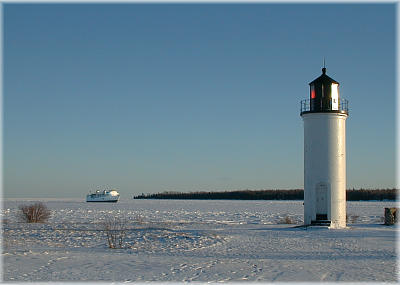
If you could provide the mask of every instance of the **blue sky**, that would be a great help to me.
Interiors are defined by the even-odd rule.
[[[395,4],[131,4],[5,4],[3,9],[4,21],[4,84],[3,95],[4,197],[80,197],[96,187],[118,188],[124,198],[133,194],[166,191],[213,191],[242,189],[303,188],[303,122],[299,115],[300,101],[308,96],[308,83],[320,75],[323,59],[326,58],[327,74],[339,82],[341,96],[349,100],[350,115],[347,121],[347,188],[383,188],[395,186],[395,18]]]

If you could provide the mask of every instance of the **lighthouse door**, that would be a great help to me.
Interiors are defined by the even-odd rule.
[[[327,194],[327,184],[325,183],[318,183],[316,186],[316,220],[327,220],[327,206],[328,199]]]

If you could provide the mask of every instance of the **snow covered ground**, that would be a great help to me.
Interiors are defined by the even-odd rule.
[[[399,227],[382,225],[384,208],[396,206],[394,202],[347,202],[349,221],[347,230],[332,230],[322,227],[302,228],[292,224],[282,224],[282,220],[287,216],[298,225],[302,224],[303,208],[302,201],[285,201],[157,200],[121,200],[116,204],[96,203],[86,203],[82,199],[42,200],[54,214],[46,224],[23,224],[16,218],[18,205],[31,203],[26,199],[15,200],[4,200],[1,216],[3,222],[2,239],[3,277],[4,282],[20,281],[106,281],[126,282],[133,281],[189,281],[212,282],[254,281],[270,282],[275,281],[377,281],[394,282],[398,280],[396,260],[396,238]],[[103,222],[110,216],[126,219],[126,237],[122,249],[109,249]]]

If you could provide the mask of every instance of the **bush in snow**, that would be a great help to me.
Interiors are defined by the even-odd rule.
[[[31,223],[42,223],[47,221],[51,215],[51,211],[41,202],[36,202],[36,203],[28,205],[20,205],[19,208],[19,214],[21,219],[26,222]]]
[[[107,240],[109,248],[122,248],[124,243],[124,238],[125,240],[127,230],[126,226],[127,224],[127,220],[122,218],[108,216],[110,217],[106,217],[104,224],[103,222],[103,227],[107,237]]]
[[[357,215],[352,215],[350,216],[346,215],[346,222],[349,223],[354,223],[352,224],[356,223],[357,219],[358,221],[359,216]]]
[[[145,221],[144,217],[140,215],[136,215],[134,219],[137,224],[143,224]]]
[[[281,219],[278,223],[279,224],[292,224],[296,223],[288,216],[285,216],[285,217]]]

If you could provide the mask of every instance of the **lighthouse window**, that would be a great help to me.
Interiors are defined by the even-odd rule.
[[[339,108],[339,99],[338,84],[334,83],[332,83],[331,88],[331,97],[332,103],[331,101],[332,106],[332,110],[338,110]]]
[[[316,97],[316,95],[314,85],[311,85],[311,99],[315,99]]]

